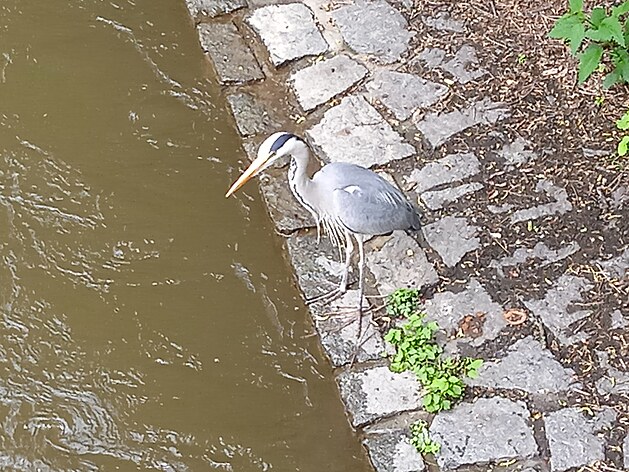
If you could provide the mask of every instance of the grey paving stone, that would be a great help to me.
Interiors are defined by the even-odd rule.
[[[419,55],[418,53],[417,59],[423,61],[427,67],[431,69],[436,67],[442,64],[446,54],[445,50],[438,48],[425,48]]]
[[[308,111],[326,102],[330,99],[343,92],[364,78],[368,71],[364,66],[345,55],[339,55],[329,59],[318,62],[291,75],[292,85],[298,100],[303,109]]]
[[[448,31],[457,33],[461,33],[465,32],[464,24],[460,21],[451,18],[450,14],[447,12],[440,12],[433,17],[422,17],[422,21],[428,26],[441,31]]]
[[[306,298],[312,298],[324,294],[337,287],[340,282],[340,277],[344,269],[338,250],[332,247],[328,238],[323,236],[318,242],[317,233],[313,231],[306,234],[295,234],[287,239],[288,256],[291,263],[294,268],[298,285]]]
[[[479,78],[485,75],[487,71],[481,68],[477,67],[478,61],[475,49],[471,46],[467,45],[463,45],[451,60],[444,63],[441,67],[444,70],[450,73],[456,80],[462,84],[465,84],[471,81]]]
[[[313,314],[315,325],[320,336],[323,347],[333,366],[338,367],[349,364],[354,356],[358,333],[358,317],[355,309],[358,305],[358,290],[349,290],[346,294],[324,307],[316,306],[311,308]],[[360,362],[381,359],[383,354],[387,349],[380,333],[370,321],[370,315],[363,315],[361,331],[361,343],[356,355],[356,361]],[[367,308],[367,304],[365,299],[363,307]]]
[[[611,325],[612,329],[620,329],[629,326],[629,314],[623,314],[620,310],[616,310],[611,313]]]
[[[629,372],[623,372],[610,365],[609,361],[609,357],[607,353],[603,351],[597,351],[597,354],[601,368],[606,372],[601,378],[596,381],[596,388],[601,395],[613,394],[618,395],[625,395],[629,394]]]
[[[252,53],[241,37],[237,29],[233,23],[203,23],[198,26],[198,31],[202,48],[210,57],[217,73],[219,80],[222,84],[235,83],[244,83],[265,78],[264,74]]]
[[[490,267],[496,268],[498,275],[503,278],[505,277],[503,268],[508,267],[516,266],[524,263],[530,259],[540,259],[539,267],[544,267],[548,265],[564,259],[580,250],[580,245],[576,242],[572,242],[555,250],[550,248],[543,242],[538,242],[532,249],[526,248],[519,248],[515,250],[512,256],[506,256],[498,260],[491,261]]]
[[[437,283],[438,277],[435,268],[427,259],[423,250],[412,237],[402,232],[396,232],[377,250],[371,250],[366,253],[366,265],[374,276],[381,295],[387,295],[399,288],[422,288]]]
[[[563,345],[570,345],[586,338],[585,333],[575,333],[571,325],[576,322],[591,315],[591,311],[574,309],[574,303],[583,301],[581,293],[590,290],[593,286],[586,278],[563,274],[556,282],[553,287],[547,291],[546,296],[540,300],[530,300],[524,302],[527,308],[532,311],[557,338]]]
[[[267,132],[278,127],[279,123],[270,116],[269,111],[269,107],[262,103],[255,97],[247,93],[236,93],[227,96],[227,100],[237,125],[240,134],[245,137]]]
[[[531,208],[523,209],[514,212],[511,216],[511,223],[514,224],[556,214],[563,214],[572,210],[572,205],[569,201],[567,192],[562,188],[556,186],[547,180],[543,179],[536,184],[536,192],[542,192],[554,200],[553,202],[536,206]]]
[[[509,212],[514,208],[514,204],[510,204],[506,203],[508,204],[496,205],[488,205],[487,208],[491,213],[497,214],[501,214]]]
[[[629,435],[628,433],[625,437],[623,444],[624,460],[624,467],[629,470]]]
[[[270,58],[274,65],[278,66],[288,61],[311,55],[322,54],[328,50],[328,45],[316,26],[312,11],[302,3],[292,3],[280,5],[270,5],[256,9],[247,20],[254,30],[258,33],[269,52]]]
[[[247,6],[246,0],[185,0],[188,9],[193,19],[200,15],[206,16],[212,18],[228,13],[232,12]]]
[[[353,426],[358,427],[380,418],[405,411],[418,409],[422,407],[421,386],[415,375],[409,372],[399,373],[394,373],[384,366],[370,368],[361,372],[345,371],[336,378],[339,384],[341,395],[350,414]]]
[[[617,414],[607,407],[593,419],[587,419],[578,408],[566,408],[555,412],[547,414],[544,420],[545,424],[545,430],[550,450],[550,463],[552,472],[562,472],[571,468],[585,466],[595,461],[605,459],[604,452],[605,443],[603,438],[598,437],[596,433],[611,425]]]
[[[627,275],[627,271],[629,268],[629,248],[626,248],[623,253],[616,257],[606,261],[598,261],[598,263],[609,278],[614,278],[621,279]]]
[[[289,234],[300,229],[315,226],[315,222],[309,212],[301,206],[291,193],[289,187],[286,182],[286,170],[282,170],[273,174],[265,173],[260,178],[261,182],[260,189],[270,214],[271,218],[275,224],[278,231],[283,234]]]
[[[320,156],[329,161],[340,161],[354,163],[368,168],[374,165],[383,165],[395,160],[410,156],[415,153],[414,147],[403,142],[402,138],[363,97],[349,96],[343,99],[340,104],[328,110],[324,115],[321,121],[306,133],[320,152]]]
[[[377,99],[394,114],[395,118],[402,121],[408,119],[417,109],[429,107],[437,102],[448,93],[448,86],[431,82],[414,75],[395,71],[381,70],[374,75],[373,80],[366,84],[369,96]]]
[[[373,56],[384,63],[396,62],[407,49],[409,41],[412,35],[409,31],[407,22],[401,14],[385,1],[381,0],[367,2],[361,2],[338,9],[332,13],[332,17],[340,30],[344,40],[351,49],[360,54],[365,54]]]
[[[471,279],[466,289],[460,293],[444,292],[435,294],[433,298],[425,301],[425,309],[428,319],[438,322],[439,326],[449,335],[456,333],[460,323],[466,315],[474,315],[482,312],[485,316],[482,328],[482,334],[476,338],[457,338],[456,342],[464,341],[476,346],[480,345],[488,340],[495,339],[506,325],[502,307],[491,299],[488,293],[476,279]]]
[[[472,153],[459,153],[448,155],[436,161],[427,164],[420,169],[414,169],[407,181],[416,183],[415,189],[418,193],[422,193],[437,186],[447,183],[453,183],[458,182],[475,175],[480,172],[480,163],[476,156]]]
[[[420,195],[423,202],[429,209],[434,210],[440,209],[464,196],[478,191],[485,187],[483,184],[477,182],[464,184],[458,186],[436,191],[427,191]]]
[[[529,421],[530,414],[525,404],[498,397],[488,399],[481,398],[472,403],[461,403],[451,410],[437,414],[429,429],[431,437],[441,444],[441,451],[435,455],[441,470],[453,470],[464,465],[511,459],[529,458],[537,454],[537,447]]]
[[[367,449],[372,462],[375,468],[376,472],[419,472],[424,470],[425,466],[422,457],[412,445],[408,436],[404,431],[398,430],[391,430],[384,433],[368,435],[363,441]]]
[[[514,142],[506,145],[496,154],[504,160],[508,167],[516,167],[528,163],[537,157],[536,153],[530,150],[525,149],[530,145],[523,139],[518,137]]]
[[[432,248],[435,249],[445,264],[449,267],[454,267],[467,253],[480,247],[480,239],[476,237],[478,228],[468,224],[467,219],[450,216],[447,216],[431,224],[426,226],[422,229],[425,239]]]
[[[462,110],[457,110],[447,113],[432,113],[428,114],[420,121],[416,125],[432,146],[435,148],[447,141],[452,136],[466,129],[479,124],[493,124],[510,116],[510,113],[505,104],[494,102],[487,98],[485,98]]]
[[[555,394],[569,390],[580,385],[574,378],[575,374],[572,369],[564,368],[540,342],[529,336],[518,341],[509,348],[506,356],[496,361],[485,363],[481,368],[478,378],[468,382],[473,385],[479,385],[494,388],[519,389],[532,394],[545,395],[550,393]]]

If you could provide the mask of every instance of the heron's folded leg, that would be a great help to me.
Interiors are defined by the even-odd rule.
[[[349,274],[349,269],[351,262],[351,257],[353,250],[353,244],[351,238],[351,234],[345,230],[345,256],[344,269],[341,278],[340,283],[338,287],[330,291],[318,296],[306,299],[306,304],[318,303],[316,302],[328,303],[338,298],[346,293]]]

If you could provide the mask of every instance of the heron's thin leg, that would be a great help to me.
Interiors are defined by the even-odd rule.
[[[349,269],[351,262],[351,255],[353,251],[353,245],[350,232],[344,231],[346,251],[345,258],[344,269],[339,286],[332,290],[323,294],[306,300],[306,303],[310,304],[317,302],[322,302],[326,303],[330,302],[346,293],[348,279]]]

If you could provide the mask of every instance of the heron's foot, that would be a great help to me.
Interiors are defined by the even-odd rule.
[[[305,303],[308,305],[316,303],[320,303],[327,304],[339,298],[345,294],[346,290],[339,287],[328,292],[322,294],[318,296],[307,298],[305,299]]]

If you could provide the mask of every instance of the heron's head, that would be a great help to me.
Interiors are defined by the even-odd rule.
[[[234,183],[226,194],[227,198],[243,186],[247,181],[256,176],[266,169],[279,159],[284,156],[292,154],[297,149],[307,145],[298,137],[288,132],[276,132],[270,136],[260,145],[256,158]]]

